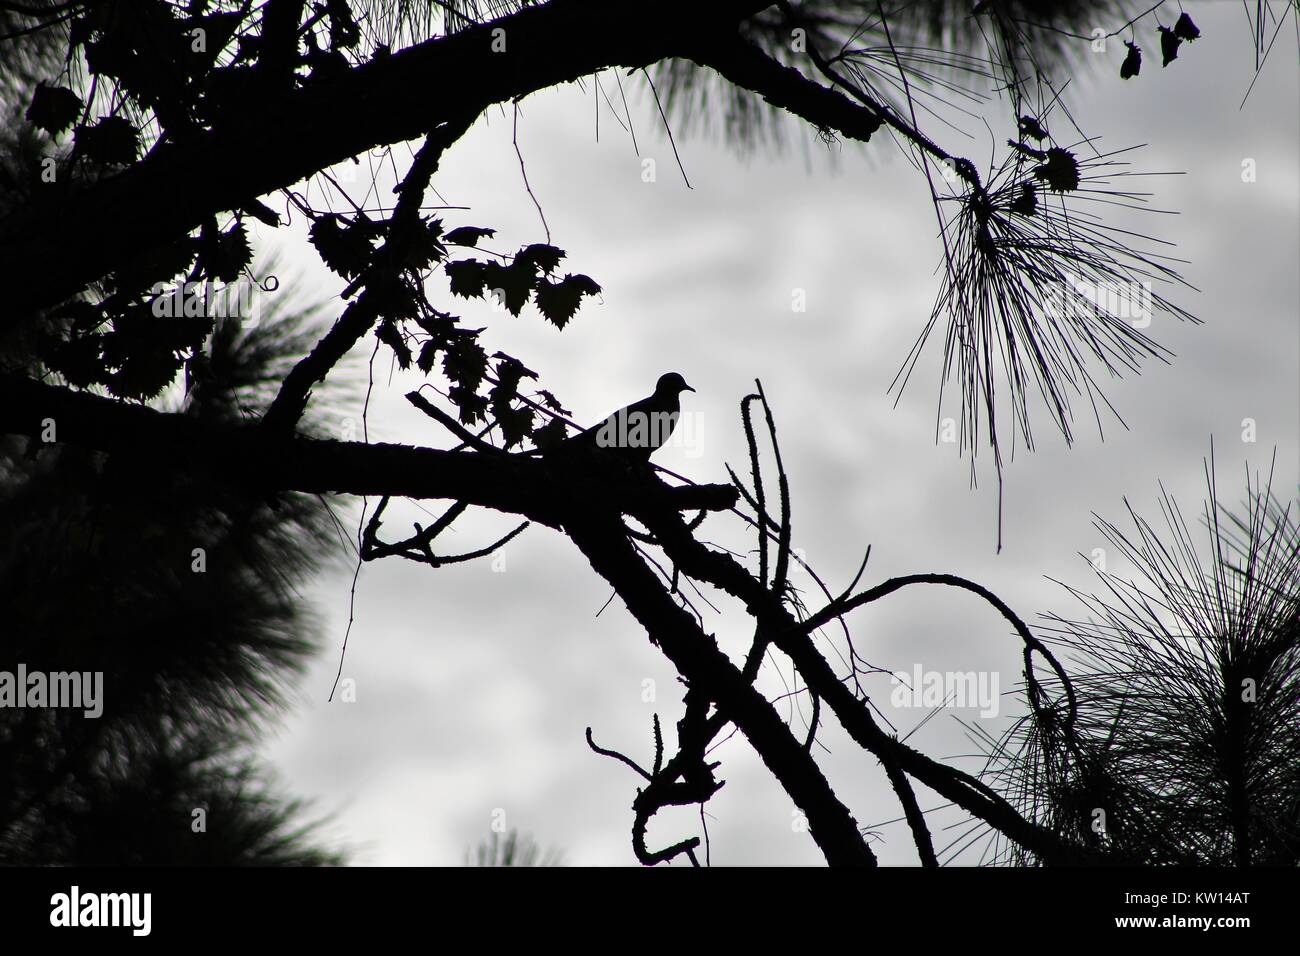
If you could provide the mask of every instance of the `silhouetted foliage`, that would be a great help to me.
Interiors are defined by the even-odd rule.
[[[12,863],[322,863],[341,859],[311,846],[311,829],[295,822],[303,807],[272,795],[248,752],[261,726],[286,703],[285,693],[315,647],[314,622],[297,589],[338,544],[333,519],[315,496],[284,494],[271,506],[265,499],[200,472],[176,470],[165,461],[122,458],[67,445],[52,445],[29,457],[20,442],[6,437],[0,461],[0,596],[6,619],[0,654],[7,671],[21,663],[30,672],[102,672],[103,715],[87,719],[79,709],[4,707],[0,720],[0,859]],[[254,329],[229,320],[218,325],[207,347],[202,383],[195,381],[175,413],[200,422],[231,423],[258,412],[288,361],[314,333],[310,313],[293,315],[274,305]],[[202,832],[191,830],[198,809],[205,813]]]
[[[1166,493],[1161,500],[1162,530],[1129,508],[1132,532],[1098,517],[1097,528],[1137,573],[1136,579],[1098,568],[1099,593],[1070,591],[1088,613],[1084,619],[1053,617],[1044,639],[1068,660],[1078,713],[1071,721],[1063,705],[1028,717],[994,748],[989,777],[1012,793],[1021,812],[1082,845],[1106,850],[1122,861],[1148,865],[1297,865],[1300,861],[1300,557],[1300,525],[1293,505],[1274,495],[1272,477],[1247,479],[1245,505],[1233,511],[1220,497],[1211,467],[1207,467],[1208,496],[1201,514],[1202,534],[1188,526],[1177,503]],[[1013,846],[1004,848],[1015,863],[1035,862],[1035,854]]]
[[[331,527],[317,494],[380,499],[358,530],[357,561],[398,557],[438,566],[488,555],[533,525],[556,530],[580,550],[687,686],[672,753],[655,714],[650,762],[587,742],[643,778],[633,805],[632,849],[642,863],[709,859],[701,837],[654,849],[647,825],[664,807],[703,806],[721,788],[712,746],[736,729],[789,794],[828,863],[871,865],[876,856],[814,757],[823,708],[886,770],[924,865],[940,862],[912,783],[919,782],[1007,840],[1020,861],[1101,864],[1140,857],[1121,801],[1111,839],[1080,833],[1075,795],[1112,780],[1155,793],[1180,781],[1133,780],[1107,765],[1097,702],[1007,604],[975,582],[940,572],[895,577],[855,592],[868,563],[835,595],[792,548],[791,496],[773,411],[761,389],[740,401],[750,477],[701,486],[584,439],[557,396],[520,357],[487,350],[481,322],[450,311],[490,306],[571,333],[601,284],[568,264],[541,216],[545,240],[493,249],[496,227],[424,200],[443,157],[483,115],[565,82],[585,81],[637,144],[624,84],[638,74],[675,151],[670,122],[692,114],[722,122],[733,143],[761,143],[774,110],[792,117],[819,143],[895,141],[926,181],[940,227],[942,277],[933,310],[894,385],[904,387],[932,330],[945,324],[944,378],[959,388],[962,450],[990,449],[1000,477],[1005,448],[1034,443],[1031,424],[1042,413],[1071,442],[1075,405],[1105,406],[1097,381],[1166,354],[1129,312],[1134,291],[1158,285],[1138,306],[1184,321],[1193,317],[1164,294],[1183,283],[1161,244],[1108,217],[1144,201],[1125,185],[1127,150],[1100,152],[1069,115],[1062,92],[1087,52],[1109,39],[1125,79],[1139,75],[1138,45],[1160,39],[1165,67],[1200,32],[1185,14],[1162,33],[1161,6],[1074,0],[930,0],[891,7],[857,0],[668,0],[649,10],[607,0],[379,2],[105,0],[6,7],[0,106],[9,120],[0,203],[0,429],[6,440],[0,585],[12,609],[8,652],[48,669],[104,670],[114,711],[96,723],[45,712],[6,714],[7,825],[13,859],[76,859],[189,857],[234,862],[322,862],[287,805],[259,791],[242,753],[254,721],[271,715],[312,644],[293,587],[323,555]],[[1033,746],[1011,800],[973,776],[922,754],[877,721],[859,678],[869,669],[843,620],[851,611],[913,585],[946,586],[980,598],[1021,641]],[[312,430],[314,390],[373,335],[372,353],[428,379],[406,398],[448,433],[449,449],[338,441]],[[253,222],[272,230],[303,219],[311,248],[344,288],[329,330],[305,339],[290,322],[244,334],[211,298],[267,289],[254,267]],[[1234,863],[1275,858],[1253,814],[1286,814],[1287,777],[1273,777],[1263,804],[1242,803],[1239,762],[1283,752],[1245,747],[1240,712],[1224,703],[1231,748],[1205,751],[1200,783],[1221,772],[1233,790],[1192,842],[1214,848],[1224,805]],[[453,555],[434,554],[433,541],[473,507],[525,520],[495,542]],[[690,595],[705,582],[754,626],[744,661],[728,658]],[[788,659],[813,716],[801,738],[755,683],[774,652]],[[380,540],[381,518],[393,497],[452,502],[438,519],[395,542]],[[170,828],[199,795],[225,811],[220,842],[188,843]],[[391,195],[346,187],[332,171],[367,154],[401,176]],[[756,560],[709,544],[700,528],[723,514],[754,532]],[[843,628],[848,673],[838,672],[814,636],[830,624]],[[995,145],[985,168],[960,153],[973,120]],[[1132,750],[1166,717],[1148,708],[1122,744]],[[1263,4],[1250,17],[1258,68],[1266,54]],[[485,859],[528,855],[512,837],[483,851]],[[791,577],[799,572],[825,600],[815,611]],[[761,409],[771,454],[760,454],[753,410]],[[1233,645],[1220,656],[1279,652]],[[400,174],[396,145],[416,143]],[[144,820],[131,794],[160,810]],[[113,841],[112,820],[138,837]],[[202,547],[208,570],[194,573],[195,547]]]

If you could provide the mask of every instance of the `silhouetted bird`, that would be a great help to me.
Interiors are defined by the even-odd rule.
[[[613,451],[632,460],[647,462],[651,454],[667,442],[676,426],[680,413],[680,392],[695,391],[678,372],[670,372],[660,377],[653,394],[613,413],[599,424],[568,439],[563,445],[573,448],[592,445]]]

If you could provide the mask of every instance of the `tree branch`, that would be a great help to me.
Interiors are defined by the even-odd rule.
[[[632,0],[554,0],[374,59],[335,79],[306,82],[301,88],[230,103],[224,117],[186,143],[167,143],[124,172],[79,190],[47,189],[0,222],[0,286],[6,289],[7,308],[0,329],[27,318],[33,310],[60,303],[146,249],[181,238],[218,212],[242,207],[252,199],[288,187],[325,168],[378,146],[411,140],[456,115],[471,114],[614,66],[642,67],[679,53],[702,35],[728,29],[769,5],[768,0],[714,0],[705,10],[691,0],[664,0],[650,17]],[[505,38],[505,49],[494,53],[494,38]],[[257,162],[248,162],[249,147],[257,150]]]
[[[53,427],[53,441],[139,458],[162,468],[205,468],[234,483],[266,492],[282,491],[450,499],[524,517],[556,529],[562,525],[559,503],[568,499],[575,476],[528,456],[497,456],[388,444],[368,444],[266,434],[259,425],[217,426],[193,418],[16,377],[0,375],[0,433],[28,436],[38,447],[46,427]],[[627,512],[645,507],[651,500],[681,510],[725,510],[735,504],[736,492],[731,485],[668,486],[660,482],[602,480],[584,489],[594,503]]]
[[[714,639],[702,631],[688,613],[678,606],[635,552],[620,523],[600,514],[598,509],[585,508],[565,521],[565,530],[600,575],[614,587],[630,611],[691,686],[705,687],[722,714],[739,728],[809,821],[810,833],[831,865],[875,865],[875,859],[847,808],[838,800],[820,769],[765,698],[744,677],[719,648]]]
[[[784,65],[753,44],[736,35],[726,40],[711,35],[699,36],[688,57],[699,65],[711,68],[733,84],[760,95],[770,104],[800,117],[822,130],[834,130],[852,139],[867,142],[882,124],[882,114],[849,98],[835,89],[823,86],[792,67]]]
[[[288,431],[294,428],[305,410],[312,386],[323,380],[329,372],[372,327],[378,318],[389,286],[399,280],[403,261],[417,230],[421,227],[419,212],[425,191],[445,151],[468,130],[475,116],[461,116],[446,121],[428,134],[402,183],[396,189],[400,196],[390,220],[387,238],[373,254],[371,265],[352,285],[365,284],[362,294],[351,303],[311,352],[288,373],[263,419],[263,427],[270,431]]]
[[[913,749],[880,728],[863,702],[837,677],[823,656],[818,652],[801,623],[795,620],[782,602],[729,555],[709,548],[694,539],[679,516],[654,507],[633,515],[654,533],[661,546],[683,573],[714,585],[745,603],[760,624],[773,627],[772,642],[793,661],[810,690],[825,700],[854,741],[886,763],[896,762],[899,768],[1021,845],[1032,849],[1049,863],[1081,863],[1084,853],[1049,831],[1023,818],[1012,806],[985,784],[961,771],[938,762]]]

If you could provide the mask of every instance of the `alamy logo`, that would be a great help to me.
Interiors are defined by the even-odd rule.
[[[890,681],[893,686],[890,699],[893,706],[903,708],[937,708],[942,707],[979,708],[981,717],[997,717],[999,710],[999,676],[997,671],[965,672],[924,671],[918,663],[911,674],[899,671],[891,675]]]
[[[686,448],[687,457],[696,457],[703,452],[699,442],[698,415],[686,413],[622,411],[608,418],[599,428],[596,434],[596,444],[602,448],[649,449],[653,450],[666,446]]]
[[[170,286],[159,281],[150,289],[154,297],[151,304],[152,315],[159,318],[226,318],[239,319],[245,327],[254,327],[259,323],[257,295],[259,290],[255,283],[242,279],[217,288],[212,281],[186,282]]]
[[[151,893],[81,893],[77,885],[73,885],[68,893],[56,893],[51,898],[50,925],[56,927],[131,927],[134,936],[148,936],[151,930]]]
[[[1153,309],[1152,283],[1148,281],[1097,282],[1066,274],[1063,282],[1049,287],[1045,296],[1044,309],[1048,315],[1056,317],[1076,317],[1097,312],[1128,323],[1135,328],[1148,328],[1151,324]]]
[[[0,671],[0,708],[64,708],[83,709],[85,717],[95,719],[101,716],[103,708],[103,672],[56,672],[28,671],[26,665],[19,663],[16,672]]]

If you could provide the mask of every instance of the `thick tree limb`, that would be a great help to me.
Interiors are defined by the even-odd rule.
[[[342,77],[234,103],[224,119],[183,143],[168,143],[120,174],[74,192],[50,189],[0,222],[0,282],[7,291],[8,312],[0,320],[0,330],[37,309],[59,303],[152,246],[177,240],[220,211],[244,208],[255,200],[374,147],[411,140],[444,122],[476,117],[489,107],[611,67],[642,67],[672,56],[687,57],[820,128],[866,142],[882,121],[871,109],[777,61],[737,36],[737,24],[771,5],[763,0],[715,0],[705,8],[688,0],[667,0],[650,18],[628,0],[555,0],[359,65]],[[494,31],[504,31],[506,50],[493,53]],[[249,147],[257,148],[258,162],[248,162]]]
[[[269,436],[257,426],[211,427],[182,416],[21,379],[0,377],[0,431],[37,437],[45,425],[53,425],[55,440],[126,455],[142,465],[201,468],[257,489],[447,498],[518,514],[565,531],[601,575],[615,587],[633,614],[688,681],[707,689],[722,715],[739,727],[809,821],[811,834],[831,864],[872,865],[875,861],[848,809],[841,804],[813,759],[767,701],[677,603],[635,552],[618,512],[657,510],[687,497],[698,505],[700,487],[666,489],[658,482],[594,494],[594,486],[574,487],[571,476],[543,458],[457,453],[404,446],[334,442],[295,436]],[[719,485],[734,505],[735,490]]]
[[[207,468],[235,482],[266,492],[283,491],[448,499],[519,515],[552,527],[560,527],[559,503],[566,501],[568,476],[558,474],[543,460],[521,455],[497,456],[388,444],[368,444],[266,434],[258,425],[219,428],[188,417],[20,378],[0,375],[0,433],[30,436],[36,442],[48,423],[54,427],[54,441],[155,461],[162,467]],[[656,500],[687,510],[723,510],[735,504],[736,492],[730,485],[695,485],[670,488],[659,482],[613,484],[605,482],[583,492],[612,508],[631,511]]]
[[[143,161],[99,183],[73,192],[51,187],[0,223],[0,287],[6,288],[7,311],[0,328],[26,317],[34,309],[57,304],[149,247],[184,236],[218,212],[240,208],[253,199],[290,186],[319,171],[374,147],[411,140],[455,116],[476,115],[493,106],[612,67],[642,67],[677,54],[704,35],[721,33],[769,5],[768,0],[713,0],[706,8],[688,0],[665,0],[648,17],[643,7],[628,0],[553,0],[362,64],[337,79],[313,82],[276,96],[270,92],[229,105],[224,118],[186,143],[166,143]],[[493,52],[496,37],[505,37],[505,51]]]
[[[399,281],[403,261],[421,224],[419,213],[424,194],[445,150],[463,135],[473,120],[473,116],[461,116],[445,121],[427,135],[398,191],[400,198],[389,222],[388,236],[382,246],[374,252],[372,266],[356,280],[366,286],[359,297],[350,304],[309,355],[300,360],[289,373],[263,419],[263,428],[274,431],[292,430],[304,413],[312,386],[324,379],[329,372],[372,327],[379,317],[388,286]]]
[[[854,101],[838,91],[815,82],[795,68],[784,65],[738,35],[727,37],[699,36],[688,57],[699,65],[711,68],[735,85],[760,95],[773,106],[788,111],[823,130],[833,130],[866,143],[882,123],[882,114]]]
[[[585,509],[568,516],[564,529],[596,569],[616,590],[634,616],[691,685],[706,689],[722,715],[736,724],[809,821],[810,833],[831,865],[875,865],[875,859],[847,808],[838,800],[822,772],[769,703],[742,675],[715,643],[671,597],[634,550],[620,523],[595,509]]]
[[[868,709],[837,676],[783,603],[729,555],[711,549],[693,538],[678,515],[653,507],[634,516],[653,532],[663,549],[685,575],[713,584],[745,603],[760,625],[772,628],[772,642],[790,658],[810,689],[828,704],[848,733],[860,746],[900,769],[1050,863],[1085,863],[1083,853],[1051,832],[1023,818],[1009,803],[980,781],[955,768],[944,765],[911,748],[879,727]]]
[[[905,815],[915,843],[922,867],[937,868],[939,864],[929,829],[909,779],[899,766],[897,760],[882,761],[892,785],[903,806]]]

